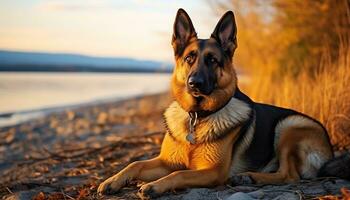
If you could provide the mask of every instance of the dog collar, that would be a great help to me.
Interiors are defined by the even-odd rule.
[[[226,106],[230,101],[232,97],[226,102],[224,102],[226,103],[217,109],[213,111],[203,110],[198,111],[194,112],[190,111],[191,112],[188,112],[191,118],[191,114],[193,118],[195,112],[196,116],[196,118],[204,118],[212,114],[217,112]]]
[[[220,107],[217,109],[213,111],[204,110],[200,110],[195,112],[190,111],[189,114],[190,115],[196,113],[198,118],[204,118],[216,112],[217,112],[223,108],[230,102],[231,98],[235,97],[239,97],[238,96],[244,99],[249,102],[251,102],[251,100],[244,95],[240,90],[238,87],[235,90],[235,91],[232,97],[224,104]]]
[[[230,101],[229,99],[223,106],[222,106],[218,109],[214,111],[202,111],[192,112],[188,112],[189,116],[189,131],[187,135],[186,134],[186,139],[191,145],[196,144],[195,135],[195,127],[197,123],[198,118],[204,118],[220,110],[226,106]]]
[[[197,112],[189,112],[189,132],[186,137],[186,140],[191,144],[193,144],[191,145],[196,144],[195,135],[195,128],[197,121],[198,116]]]

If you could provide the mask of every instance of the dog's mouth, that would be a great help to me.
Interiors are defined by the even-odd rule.
[[[212,90],[203,90],[203,91],[199,89],[195,88],[193,89],[189,89],[188,87],[187,92],[195,98],[200,98],[198,97],[205,98],[207,96],[209,96],[212,92]]]
[[[207,95],[202,93],[203,92],[201,92],[197,90],[191,90],[187,92],[195,99],[196,103],[196,105],[199,105],[201,102]]]
[[[204,94],[202,94],[202,93],[198,91],[193,91],[195,92],[190,92],[190,93],[193,97],[198,98],[200,97],[203,98]]]
[[[195,111],[198,110],[200,110],[201,105],[205,99],[209,97],[209,96],[213,91],[213,89],[207,88],[201,88],[203,89],[195,88],[191,88],[187,87],[187,93],[191,95],[192,96],[194,100],[194,104],[192,109]]]
[[[207,95],[208,97],[208,95],[198,90],[189,90],[188,92],[197,102],[198,105],[202,99],[203,100]]]

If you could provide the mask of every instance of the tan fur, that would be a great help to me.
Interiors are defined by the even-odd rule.
[[[244,157],[245,157],[244,153],[251,143],[255,129],[255,120],[254,118],[253,122],[247,130],[247,131],[243,136],[242,140],[234,146],[234,154],[232,158],[233,162],[233,163],[231,166],[230,172],[230,176],[234,176],[236,174],[240,173],[245,172],[247,167],[245,166],[247,165],[244,161]]]
[[[157,192],[161,193],[172,189],[199,186],[210,186],[224,183],[228,177],[231,164],[231,159],[226,159],[232,157],[232,147],[237,138],[240,127],[231,130],[229,129],[238,122],[230,116],[232,108],[236,107],[242,116],[248,117],[250,111],[249,108],[245,107],[243,102],[233,99],[228,105],[229,109],[220,110],[216,115],[210,116],[201,121],[196,132],[198,144],[192,145],[187,141],[184,138],[188,132],[188,128],[182,125],[186,123],[188,119],[187,114],[175,101],[165,113],[166,120],[170,123],[169,128],[177,134],[170,136],[168,132],[163,141],[161,151],[159,158],[161,160],[175,172],[156,181],[147,184],[142,187],[142,190],[146,190],[150,187]],[[212,141],[208,140],[208,134],[218,134],[228,130],[231,132],[223,139]],[[228,120],[225,122],[217,121],[217,117]],[[211,126],[212,131],[206,132]]]

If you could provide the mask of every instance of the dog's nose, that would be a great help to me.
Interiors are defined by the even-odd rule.
[[[195,89],[195,88],[199,89],[203,86],[204,80],[201,78],[197,76],[191,76],[190,78],[189,76],[188,83],[188,84],[191,89]]]

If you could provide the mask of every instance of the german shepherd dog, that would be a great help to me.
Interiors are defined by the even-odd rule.
[[[188,15],[183,9],[179,9],[175,20],[172,41],[176,64],[172,77],[171,90],[175,100],[167,109],[164,114],[167,131],[162,144],[160,155],[153,159],[133,162],[121,171],[103,182],[98,189],[98,193],[110,194],[118,191],[130,181],[135,179],[147,182],[139,190],[140,196],[144,198],[154,197],[170,190],[192,187],[208,187],[223,184],[228,182],[232,184],[257,183],[265,184],[294,182],[300,179],[317,177],[318,173],[327,174],[333,165],[325,163],[334,157],[327,132],[321,123],[310,117],[293,110],[278,107],[254,102],[247,96],[241,92],[237,86],[237,76],[232,64],[232,59],[237,46],[235,18],[233,12],[229,11],[219,21],[209,39],[198,39],[191,20]]]

